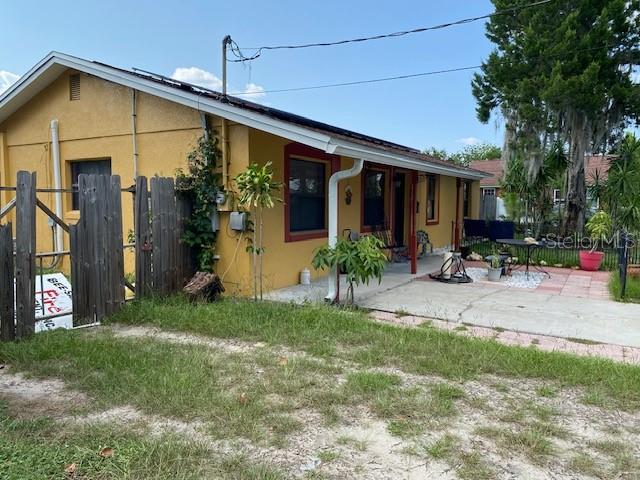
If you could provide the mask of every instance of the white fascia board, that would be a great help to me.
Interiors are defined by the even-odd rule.
[[[386,151],[337,140],[335,143],[334,153],[337,154],[361,159],[372,162],[429,173],[438,174],[474,180],[478,180],[485,177],[482,174],[435,163],[430,163],[413,158],[409,156],[404,156]]]

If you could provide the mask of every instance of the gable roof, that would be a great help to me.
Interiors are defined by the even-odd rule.
[[[504,163],[499,157],[498,159],[482,160],[478,160],[470,162],[470,166],[471,168],[485,172],[487,176],[481,179],[480,182],[481,187],[499,187],[504,175]]]
[[[399,167],[471,179],[481,179],[485,173],[425,155],[416,149],[355,132],[280,110],[190,84],[173,80],[163,76],[127,70],[53,51],[39,62],[0,96],[0,124],[69,68],[214,115],[303,144],[319,149],[327,153],[347,156]]]

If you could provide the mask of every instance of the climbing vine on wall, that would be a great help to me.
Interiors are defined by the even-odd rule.
[[[221,182],[222,178],[219,169],[221,158],[217,137],[210,133],[199,138],[195,147],[187,156],[188,166],[186,171],[179,169],[176,173],[176,188],[180,194],[189,196],[191,200],[192,212],[187,224],[182,240],[196,251],[199,269],[203,271],[212,271],[214,266],[216,235],[212,228],[212,219],[217,213],[217,206],[216,199],[219,193],[224,192]]]

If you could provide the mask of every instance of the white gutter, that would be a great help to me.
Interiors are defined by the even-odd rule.
[[[459,168],[438,163],[432,163],[399,154],[392,153],[387,151],[353,143],[337,139],[339,140],[332,140],[332,153],[339,155],[360,158],[367,158],[367,161],[429,173],[439,174],[473,180],[478,180],[487,176],[481,172],[471,171],[463,168]]]
[[[57,191],[55,193],[55,213],[58,218],[63,218],[62,207],[61,176],[60,153],[58,123],[58,119],[52,120],[50,125],[51,131],[51,147],[53,168],[54,180],[54,187]],[[55,239],[54,252],[60,252],[63,250],[63,230],[59,225],[55,224]]]
[[[336,172],[330,177],[328,189],[328,243],[329,247],[335,247],[338,236],[338,213],[339,209],[338,186],[341,180],[357,176],[361,173],[364,165],[364,160],[355,158],[353,166],[349,169]],[[337,268],[335,267],[330,270],[328,281],[328,293],[324,299],[330,302],[334,302],[337,298],[339,277],[337,275]]]

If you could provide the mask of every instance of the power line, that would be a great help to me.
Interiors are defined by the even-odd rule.
[[[327,42],[300,44],[251,47],[240,47],[236,42],[232,40],[230,51],[238,58],[227,60],[230,62],[244,62],[254,60],[261,56],[262,52],[267,50],[298,49],[333,46],[399,37],[429,31],[442,29],[454,26],[466,24],[497,16],[509,14],[526,9],[546,4],[554,0],[538,0],[538,1],[525,5],[513,7],[503,10],[491,12],[492,13],[431,26],[396,32],[371,36]],[[256,52],[251,55],[246,57],[242,52],[244,50],[252,50]]]
[[[291,92],[320,89],[367,84],[429,76],[463,71],[474,70],[482,67],[482,64],[476,65],[429,71],[411,74],[400,75],[354,81],[306,86],[252,92],[234,93],[233,96],[243,96],[260,95],[268,93],[276,93]],[[562,54],[550,55],[541,55],[532,57],[528,60],[544,60],[556,58],[569,54],[579,53],[613,47],[615,45],[609,44],[583,49],[577,49]]]
[[[288,88],[284,89],[268,90],[256,92],[234,93],[233,96],[259,95],[269,93],[277,93],[298,91],[319,89],[366,84],[421,77],[462,71],[476,69],[481,67],[481,65],[474,65],[476,66],[471,66],[447,69],[433,71],[379,78],[356,81],[328,84],[324,84],[309,86]]]

